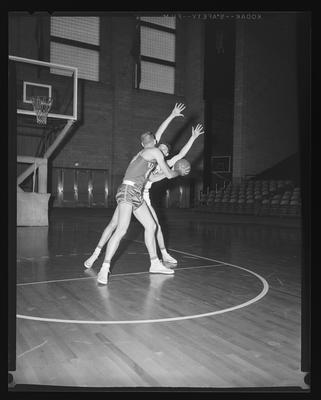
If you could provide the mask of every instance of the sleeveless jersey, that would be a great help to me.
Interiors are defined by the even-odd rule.
[[[129,180],[142,187],[148,178],[148,177],[150,173],[154,167],[156,162],[147,161],[141,156],[141,152],[139,152],[131,161],[126,171],[123,179],[125,180]]]

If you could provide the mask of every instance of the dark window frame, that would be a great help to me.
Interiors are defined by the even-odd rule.
[[[165,31],[164,32],[172,33],[172,34],[176,35],[176,28],[171,28],[161,25],[160,25],[153,23],[145,21],[140,19],[140,24],[141,26],[145,26],[153,29]]]
[[[54,42],[67,45],[74,47],[85,48],[85,49],[94,50],[100,52],[100,45],[94,45],[89,43],[81,42],[76,40],[63,38],[58,36],[50,35],[50,42]]]

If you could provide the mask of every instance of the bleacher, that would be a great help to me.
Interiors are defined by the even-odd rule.
[[[216,213],[229,213],[253,215],[258,215],[262,216],[266,215],[283,216],[301,216],[301,198],[300,187],[296,187],[291,180],[248,180],[238,184],[229,183],[227,186],[205,192],[201,192],[200,194],[198,207]]]

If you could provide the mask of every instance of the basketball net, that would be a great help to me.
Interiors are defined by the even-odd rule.
[[[34,110],[36,113],[37,123],[40,125],[46,125],[47,121],[47,117],[53,101],[53,99],[51,98],[46,97],[42,96],[37,96],[31,98]]]

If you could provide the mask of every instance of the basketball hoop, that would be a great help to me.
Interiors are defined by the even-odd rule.
[[[51,98],[46,97],[42,96],[37,96],[31,98],[34,110],[36,113],[37,123],[40,125],[46,125],[47,121],[47,117],[53,101],[53,99]]]

